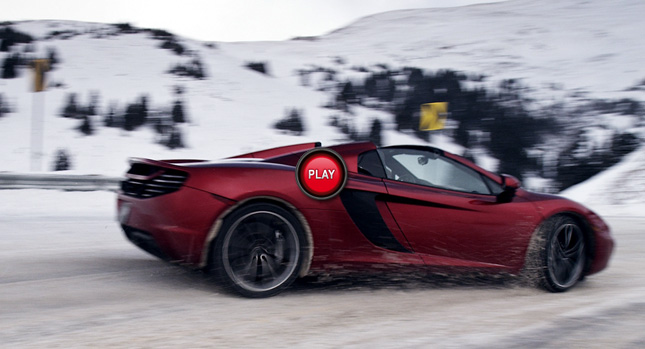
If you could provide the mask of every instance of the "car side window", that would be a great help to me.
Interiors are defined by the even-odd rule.
[[[473,193],[490,195],[491,191],[480,174],[476,171],[464,165],[430,150],[399,148],[385,148],[380,150],[385,165],[387,178],[394,180],[410,183],[458,191]]]

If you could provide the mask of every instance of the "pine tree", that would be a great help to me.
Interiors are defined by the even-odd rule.
[[[415,87],[419,85],[420,85],[424,78],[424,75],[422,70],[418,68],[406,68],[409,72],[408,79],[408,85],[414,88]]]
[[[274,126],[275,128],[280,130],[284,130],[288,132],[293,132],[294,134],[299,136],[303,134],[304,130],[304,126],[301,119],[301,113],[298,109],[294,108],[287,112],[287,116],[283,119],[277,122]]]
[[[300,82],[301,86],[308,87],[310,86],[310,73],[307,71],[302,69],[297,71],[300,77]]]
[[[395,121],[397,125],[397,130],[404,130],[408,129],[412,130],[416,129],[415,121],[413,116],[419,105],[414,102],[413,98],[408,97],[403,103],[398,106],[398,109],[395,114]]]
[[[164,136],[167,132],[168,127],[164,123],[161,119],[156,119],[154,125],[155,132],[160,135]]]
[[[468,129],[465,128],[465,124],[464,122],[460,122],[455,132],[454,136],[454,140],[459,144],[467,148],[470,146],[469,142],[469,140],[470,142]]]
[[[181,101],[182,100],[176,100],[173,107],[172,112],[172,119],[174,123],[183,123],[187,120],[185,120],[183,105]]]
[[[62,116],[68,118],[73,118],[77,117],[79,113],[79,109],[76,102],[76,95],[75,93],[71,93],[69,94],[68,95],[68,101],[62,112]]]
[[[71,169],[71,163],[69,154],[65,150],[61,149],[59,149],[56,153],[56,157],[53,170],[56,171],[63,171]]]
[[[0,52],[9,52],[10,46],[11,46],[11,42],[9,40],[5,39],[0,39]]]
[[[105,115],[104,120],[104,126],[107,127],[113,127],[115,123],[114,116],[114,112],[115,111],[111,110]]]
[[[378,119],[374,119],[372,123],[370,132],[369,136],[369,140],[373,142],[375,145],[380,146],[382,145],[382,138],[381,134],[382,130],[382,124],[380,120]]]
[[[96,111],[99,101],[99,96],[98,92],[95,91],[91,93],[90,97],[90,101],[86,109],[86,114],[89,115],[97,115],[97,109]]]
[[[142,95],[140,99],[137,116],[137,126],[141,126],[145,124],[147,120],[148,116],[148,98],[146,95]]]
[[[2,78],[5,79],[12,79],[17,77],[17,71],[16,66],[18,62],[18,61],[15,56],[16,55],[8,55],[4,60],[2,66]]]
[[[348,81],[344,85],[341,91],[337,97],[337,101],[346,104],[356,104],[357,102],[357,97],[353,87],[352,83]]]
[[[105,115],[104,120],[104,125],[107,127],[117,127],[116,112],[115,110],[116,108],[114,104],[111,104],[108,111],[107,115]]]
[[[641,142],[634,134],[630,133],[621,133],[623,134],[615,133],[612,138],[610,148],[611,154],[616,160],[616,164],[618,161],[618,159],[626,155],[635,150],[639,146]]]
[[[58,57],[57,50],[56,52],[55,48],[51,47],[52,48],[48,48],[48,53],[49,65],[50,69],[54,69],[56,65],[60,63],[60,59]]]
[[[250,62],[246,64],[246,67],[262,74],[268,75],[268,71],[267,64],[266,62]]]
[[[170,136],[166,145],[168,148],[173,149],[180,148],[184,147],[181,133],[178,129],[174,128],[173,128],[171,132]]]
[[[84,116],[81,124],[78,128],[82,133],[88,136],[93,134],[94,133],[94,129],[88,116]]]
[[[0,31],[0,52],[9,52],[12,45],[20,43],[27,44],[32,43],[33,39],[30,35],[15,30],[9,26],[4,26]]]
[[[137,120],[138,108],[137,104],[131,104],[127,106],[123,119],[124,119],[123,125],[123,129],[127,131],[131,131],[135,129],[138,125],[137,124]]]
[[[4,95],[0,94],[0,117],[2,117],[6,111],[4,103],[3,96]]]
[[[197,79],[204,79],[206,76],[202,63],[197,57],[190,62],[191,75]]]
[[[177,64],[168,71],[169,73],[174,74],[179,76],[183,76],[192,77],[196,79],[204,79],[207,75],[205,71],[204,67],[201,61],[197,57],[184,64]]]

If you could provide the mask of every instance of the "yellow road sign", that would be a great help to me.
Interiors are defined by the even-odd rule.
[[[445,124],[446,119],[448,114],[448,102],[436,102],[434,103],[428,103],[421,105],[421,115],[419,125],[419,130],[436,130],[443,129]]]

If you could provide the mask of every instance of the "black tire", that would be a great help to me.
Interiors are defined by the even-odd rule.
[[[291,285],[298,275],[307,254],[306,239],[300,223],[295,216],[283,208],[271,204],[259,203],[246,206],[234,212],[224,220],[222,227],[219,231],[211,255],[211,268],[219,282],[226,288],[243,296],[253,298],[269,297],[279,293]]]
[[[584,232],[575,220],[567,216],[555,216],[544,222],[538,229],[532,239],[529,248],[525,270],[526,276],[530,278],[532,282],[551,292],[564,292],[575,286],[583,277],[586,259],[586,248]]]

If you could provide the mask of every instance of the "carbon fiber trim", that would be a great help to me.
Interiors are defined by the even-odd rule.
[[[376,246],[398,252],[413,253],[403,246],[394,236],[385,223],[376,205],[376,199],[377,193],[346,189],[341,192],[340,197],[345,208],[352,220],[367,239]]]

